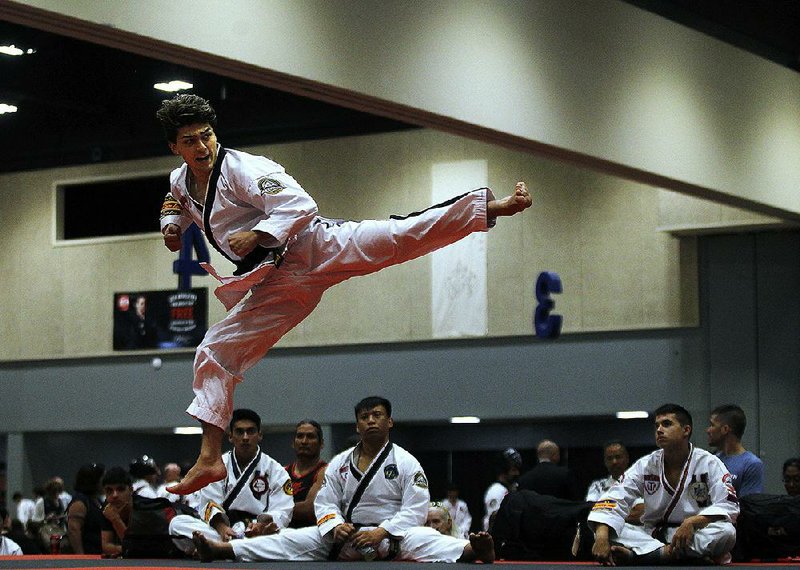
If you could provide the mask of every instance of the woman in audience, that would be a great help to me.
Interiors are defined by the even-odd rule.
[[[75,554],[102,554],[101,533],[104,518],[100,496],[102,491],[101,482],[105,470],[103,465],[94,463],[81,466],[76,475],[74,487],[75,492],[67,511],[68,525],[67,529],[70,545]]]
[[[787,495],[796,496],[800,495],[800,457],[788,459],[783,466],[783,480]]]

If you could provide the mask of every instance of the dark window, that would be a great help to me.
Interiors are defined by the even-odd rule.
[[[159,231],[159,215],[163,198],[169,190],[169,175],[165,173],[157,176],[98,182],[62,185],[59,190],[62,207],[61,239],[67,240],[150,233]]]

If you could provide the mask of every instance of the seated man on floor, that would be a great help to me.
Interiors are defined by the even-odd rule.
[[[494,561],[494,549],[491,535],[483,532],[471,535],[468,540],[443,535],[432,528],[425,527],[430,497],[427,480],[420,464],[410,453],[388,440],[393,424],[391,403],[383,397],[368,397],[355,406],[356,428],[360,438],[359,444],[335,456],[326,470],[324,481],[315,501],[317,526],[298,529],[285,529],[276,534],[226,542],[211,540],[195,532],[195,543],[202,560],[231,559],[248,562],[259,561],[319,561],[327,559],[345,561],[388,559],[424,562],[445,562]]]
[[[588,518],[589,524],[596,534],[592,554],[604,565],[627,564],[643,565],[670,564],[695,559],[699,562],[728,563],[736,538],[734,524],[739,512],[738,500],[729,473],[720,459],[707,451],[694,447],[690,442],[692,431],[692,418],[688,411],[676,404],[666,404],[655,411],[655,433],[658,450],[638,460],[623,476],[594,506]],[[637,497],[644,497],[644,512],[641,518],[642,526],[629,525],[625,520]]]
[[[299,528],[315,525],[314,501],[324,479],[324,475],[327,462],[323,461],[320,456],[324,443],[321,425],[314,420],[304,419],[296,424],[292,445],[296,456],[295,461],[285,466],[292,481],[294,506],[290,527]]]
[[[226,542],[231,539],[273,533],[287,526],[291,520],[293,507],[292,486],[289,475],[281,464],[262,451],[259,445],[262,439],[261,420],[257,413],[248,409],[235,409],[229,427],[228,437],[234,449],[222,455],[228,475],[223,480],[212,483],[200,491],[200,519],[185,515],[175,516],[170,523],[170,535],[186,538],[183,542],[176,540],[176,544],[187,553],[194,549],[191,539],[195,531],[211,539]]]

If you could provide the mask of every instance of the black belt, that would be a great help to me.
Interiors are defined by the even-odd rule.
[[[283,260],[284,256],[285,248],[281,247],[275,248],[266,248],[262,246],[258,246],[240,260],[234,261],[237,269],[232,273],[236,276],[242,275],[251,271],[271,255],[273,256],[275,267],[279,267]]]

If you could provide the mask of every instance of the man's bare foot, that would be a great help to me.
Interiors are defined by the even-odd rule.
[[[469,534],[469,544],[465,547],[463,556],[457,561],[462,562],[471,562],[478,560],[484,563],[490,564],[495,561],[495,553],[493,539],[489,533],[482,531]]]
[[[188,495],[202,488],[211,483],[224,479],[227,473],[227,470],[220,456],[214,460],[206,460],[201,457],[197,461],[182,480],[173,486],[165,488],[168,492],[180,495]]]
[[[198,554],[201,561],[208,562],[216,560],[235,559],[232,544],[210,540],[198,531],[194,531],[192,539]]]
[[[502,199],[489,201],[487,207],[487,215],[490,219],[501,216],[511,216],[528,208],[532,205],[532,199],[526,186],[525,182],[517,182],[514,193]]]
[[[614,560],[616,564],[621,565],[627,565],[632,563],[635,556],[634,552],[630,549],[623,546],[617,545],[613,545],[611,548],[612,555]]]

